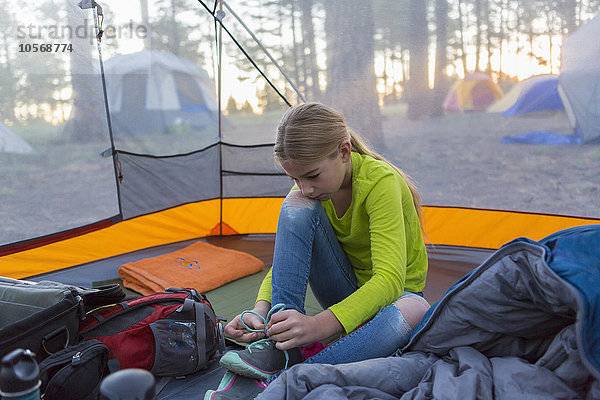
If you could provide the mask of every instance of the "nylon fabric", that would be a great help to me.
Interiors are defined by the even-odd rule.
[[[121,222],[110,227],[58,242],[8,255],[0,258],[0,276],[18,279],[90,262],[146,248],[210,235],[212,229],[219,224],[219,200],[209,200],[185,205]],[[576,226],[598,224],[600,219],[473,209],[449,207],[424,207],[425,223],[428,238],[431,243],[442,245],[497,249],[504,243],[519,236],[525,236],[538,240],[558,230]],[[236,234],[259,233],[274,233],[283,198],[232,198],[222,200],[224,223],[234,229]]]

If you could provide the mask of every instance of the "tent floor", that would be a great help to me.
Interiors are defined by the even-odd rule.
[[[217,314],[229,320],[244,310],[252,307],[258,287],[272,263],[274,243],[274,235],[241,235],[239,236],[211,237],[200,239],[214,245],[246,252],[255,256],[263,261],[265,266],[261,272],[232,282],[206,293]],[[455,282],[485,260],[494,251],[485,249],[461,248],[442,246],[428,247],[429,269],[426,286],[424,290],[425,298],[431,303],[437,302]],[[191,240],[183,242],[156,247],[113,257],[79,266],[28,278],[33,281],[52,280],[84,287],[91,287],[112,282],[120,282],[118,271],[119,265],[177,250],[199,240]],[[171,379],[156,399],[202,399],[206,390],[216,388],[225,372],[214,360],[207,369],[180,379]],[[306,301],[306,312],[312,316],[322,309],[310,291]],[[228,341],[228,348],[237,346]]]

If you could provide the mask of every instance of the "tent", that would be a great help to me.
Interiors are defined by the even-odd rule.
[[[512,116],[541,111],[565,110],[563,104],[558,92],[558,75],[537,75],[526,79],[517,83],[500,99],[495,102],[487,108],[487,112],[500,112],[504,116]]]
[[[591,38],[597,38],[600,34],[600,15],[597,16],[578,29],[566,39],[561,49],[561,72],[559,78],[559,92],[572,125],[581,135],[584,143],[600,143],[600,41]]]
[[[34,152],[34,149],[24,140],[15,133],[7,126],[4,123],[0,122],[0,153],[30,154]]]
[[[112,119],[116,129],[125,134],[167,133],[177,125],[186,126],[193,130],[200,130],[217,125],[217,103],[214,84],[204,69],[190,61],[171,53],[160,51],[145,50],[135,53],[118,55],[106,60],[105,67],[107,90]]]
[[[343,112],[348,117],[372,110],[353,99],[364,100],[379,81],[363,79],[357,72],[376,72],[366,54],[374,54],[366,32],[374,38],[381,34],[360,27],[374,11],[372,2],[334,2],[327,5],[328,19],[345,15],[328,7],[342,7],[353,16],[331,29],[306,29],[316,36],[314,49],[310,49],[309,33],[298,27],[300,7],[291,12],[283,2],[272,20],[256,13],[273,11],[258,2],[242,2],[238,11],[249,17],[244,27],[225,3],[200,0],[175,16],[190,37],[170,37],[157,29],[157,48],[169,48],[171,53],[151,52],[116,55],[104,62],[111,130],[103,107],[87,111],[102,121],[105,135],[80,144],[61,136],[49,137],[40,160],[11,164],[0,162],[0,222],[0,276],[34,280],[52,280],[92,287],[118,278],[119,265],[170,252],[199,240],[255,254],[269,266],[281,203],[292,183],[273,163],[271,136],[286,105],[281,95],[291,104],[333,96],[337,108],[349,105]],[[595,184],[598,174],[591,174],[585,163],[594,161],[595,153],[581,145],[568,154],[502,146],[492,134],[499,121],[493,113],[459,113],[414,121],[407,119],[403,102],[381,110],[375,93],[372,121],[381,122],[387,157],[412,176],[422,190],[430,267],[425,295],[432,302],[442,297],[448,287],[504,244],[520,236],[538,240],[563,228],[600,223],[600,210]],[[174,56],[184,39],[205,57],[201,68],[221,67],[222,78],[215,83],[223,107],[230,94],[255,100],[260,112],[228,116],[230,126],[207,125],[206,130],[219,140],[206,146],[186,142],[187,136],[161,134],[171,124],[200,124],[225,114],[204,112],[217,109],[212,83],[190,73],[199,69]],[[253,300],[261,276],[257,274],[212,291],[208,296],[220,315],[230,317]],[[490,78],[477,75],[465,79],[450,99],[458,110],[482,110],[502,93]],[[122,34],[116,47],[109,37],[72,52],[71,63],[97,68],[101,63],[98,47],[107,52],[139,48]],[[192,378],[170,382],[160,398],[192,398],[200,393]],[[105,23],[126,20],[140,21],[122,1],[105,0],[111,11]],[[244,32],[247,25],[270,50],[280,69],[273,66]],[[71,2],[68,14],[77,27],[92,18],[91,10],[80,10]],[[384,22],[386,16],[397,16],[397,2],[380,2],[375,20]],[[153,141],[152,153],[124,146],[122,138],[133,133],[137,142]],[[170,13],[155,5],[149,15],[173,26]],[[70,82],[70,69],[56,67],[57,82]],[[98,104],[105,105],[102,89],[89,91]],[[315,26],[321,27],[321,5],[314,3]],[[101,75],[90,75],[86,83],[101,85]],[[35,59],[53,61],[53,54],[37,53]],[[18,6],[10,6],[10,12],[27,20]],[[187,395],[170,389],[174,384],[188,389]],[[211,40],[198,41],[205,29]],[[43,104],[55,104],[51,95]],[[170,87],[168,96],[158,89]],[[302,85],[292,85],[300,77]]]
[[[600,16],[596,17],[569,36],[562,47],[561,71],[559,75],[547,75],[535,76],[519,83],[509,91],[505,97],[488,107],[489,112],[501,112],[503,116],[515,116],[537,111],[565,110],[573,131],[567,135],[544,129],[515,135],[508,135],[502,138],[503,143],[539,144],[556,145],[591,143],[600,143],[600,67],[598,67],[598,56],[600,52],[600,45],[593,41],[589,41],[590,37],[600,34]]]
[[[482,73],[470,73],[465,78],[455,82],[448,91],[443,103],[444,112],[475,111],[482,111],[495,101],[503,96],[503,92],[500,86],[487,75]]]
[[[163,148],[182,139],[165,134],[152,155],[120,147],[119,138],[129,134],[115,123],[141,131],[188,114],[207,120],[207,113],[187,113],[198,109],[215,110],[213,86],[200,68],[168,52],[152,51],[113,56],[104,63],[110,115],[115,127],[112,138],[107,130],[104,141],[78,144],[49,138],[41,164],[0,165],[8,169],[3,176],[0,242],[0,275],[21,278],[64,271],[85,271],[77,275],[78,282],[95,282],[114,277],[115,263],[111,263],[111,272],[91,267],[94,263],[139,252],[152,251],[178,243],[215,236],[272,235],[276,230],[279,208],[291,182],[273,163],[271,143],[261,141],[266,132],[272,132],[286,104],[272,112],[241,116],[222,132],[212,125],[214,137],[229,137],[205,147],[187,146],[175,153]],[[430,241],[446,260],[472,260],[521,235],[537,240],[562,228],[599,222],[598,195],[584,188],[593,187],[595,176],[581,175],[581,165],[566,166],[574,157],[560,161],[560,170],[552,171],[571,183],[581,182],[583,189],[574,201],[572,194],[555,190],[557,186],[535,188],[542,193],[557,193],[561,198],[531,195],[521,176],[535,176],[539,164],[545,171],[551,166],[536,153],[499,154],[495,137],[488,142],[478,131],[479,125],[497,126],[491,113],[458,114],[412,123],[391,112],[386,117],[387,139],[402,156],[388,155],[415,178],[424,192],[426,229]],[[484,74],[474,74],[454,84],[448,102],[465,109],[482,108],[486,102],[501,96],[501,89]],[[225,67],[223,81],[241,92],[248,81],[256,80],[266,92],[261,101],[277,95],[271,88],[281,86],[280,93],[295,93],[275,67],[269,71],[280,79],[271,86],[258,72],[249,80],[247,70],[256,70],[262,64],[248,59],[248,52],[237,51],[239,71]],[[341,97],[364,93],[353,73],[337,85]],[[76,55],[81,65],[98,66],[100,59],[85,58],[98,52],[96,42]],[[212,27],[221,20],[208,8],[201,26]],[[228,10],[227,30],[243,32],[244,28]],[[223,32],[226,55],[233,58],[236,43]],[[73,4],[70,12],[82,22],[90,15]],[[98,119],[105,118],[105,109],[95,109]],[[507,166],[518,168],[518,173],[503,173]],[[184,95],[183,89],[193,89],[197,97]],[[164,97],[158,88],[170,88],[170,95]],[[134,112],[127,101],[139,99]],[[590,94],[587,86],[570,89]],[[538,180],[540,184],[557,185],[551,180]],[[361,34],[350,24],[348,34]],[[348,47],[341,46],[336,55],[341,55]],[[69,70],[65,70],[64,81],[69,82]],[[492,162],[497,159],[503,163],[501,168]],[[146,106],[163,107],[154,112]],[[140,134],[135,137],[144,140],[149,136]],[[110,4],[119,10],[119,1]],[[100,75],[89,78],[101,82]],[[571,69],[567,60],[565,74]],[[91,95],[103,96],[92,89]],[[215,58],[206,57],[207,65]],[[263,31],[266,36],[277,32]]]

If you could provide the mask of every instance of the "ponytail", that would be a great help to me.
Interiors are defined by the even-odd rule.
[[[416,211],[421,225],[421,229],[424,234],[424,220],[421,197],[415,184],[407,174],[369,147],[359,135],[351,129],[348,128],[352,150],[360,154],[371,156],[375,159],[385,162],[397,171],[406,183],[411,193]]]

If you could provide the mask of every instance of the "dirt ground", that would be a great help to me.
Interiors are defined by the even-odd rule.
[[[521,133],[541,129],[551,129],[556,132],[565,133],[571,130],[564,114],[537,115],[533,117],[505,118],[497,114],[481,113],[466,113],[419,121],[410,121],[395,114],[388,114],[384,121],[386,147],[380,151],[413,178],[421,191],[424,204],[538,212],[565,215],[600,217],[600,145],[556,146],[502,144],[500,140],[504,135]],[[106,144],[50,143],[36,146],[37,154],[26,156],[0,154],[0,245],[76,227],[115,215],[118,211],[114,178],[110,159],[98,156],[106,149]],[[255,126],[260,142],[272,136],[274,121],[263,121]],[[239,127],[241,141],[249,143],[254,134],[246,127]]]
[[[415,180],[421,192],[424,204],[536,212],[566,215],[598,217],[600,213],[600,145],[562,145],[556,146],[512,144],[504,144],[500,141],[503,136],[544,129],[559,133],[567,133],[571,131],[567,118],[562,113],[513,118],[507,118],[497,114],[483,113],[466,113],[450,115],[425,121],[410,121],[400,118],[387,118],[384,123],[387,147],[384,153]]]

